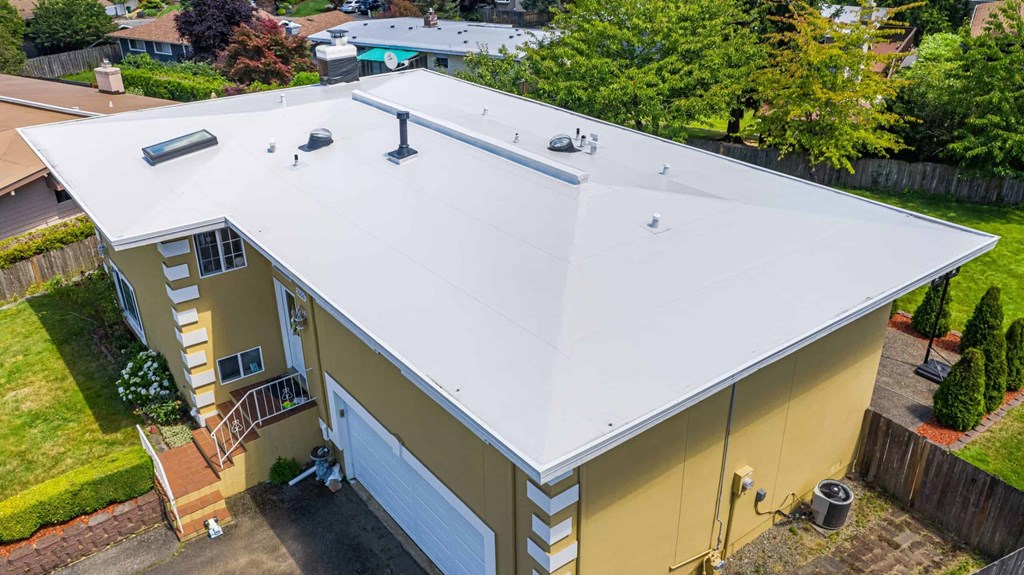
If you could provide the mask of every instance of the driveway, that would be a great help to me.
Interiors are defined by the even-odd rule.
[[[203,537],[180,545],[168,529],[159,527],[107,549],[89,558],[56,572],[62,575],[114,575],[144,573],[148,575],[257,574],[263,575],[308,574],[373,575],[424,575],[424,572],[372,512],[351,486],[344,484],[338,492],[333,494],[321,484],[309,479],[294,487],[272,488],[265,484],[229,499],[227,504],[235,523],[225,526],[225,534],[214,541]]]

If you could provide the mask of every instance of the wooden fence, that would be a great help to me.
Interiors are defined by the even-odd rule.
[[[975,573],[975,575],[1019,575],[1024,572],[1024,548],[1021,549],[990,564]]]
[[[4,269],[0,269],[0,301],[24,295],[31,285],[45,281],[58,275],[72,277],[82,272],[97,268],[101,262],[97,252],[97,238],[92,237],[50,252],[40,254]]]
[[[552,20],[553,14],[549,11],[526,11],[504,10],[488,7],[478,7],[478,13],[482,21],[490,23],[506,24],[522,28],[538,28],[548,24]]]
[[[41,78],[56,78],[92,69],[100,65],[104,58],[113,63],[118,63],[123,59],[119,45],[115,44],[107,44],[79,50],[44,56],[28,59],[23,69],[26,76]]]
[[[1002,557],[1024,547],[1024,493],[952,454],[944,449],[876,412],[868,410],[856,470],[865,481],[889,493],[906,506],[929,519],[973,548],[990,557]]]
[[[929,193],[952,195],[962,200],[978,203],[1024,205],[1024,181],[1008,178],[975,178],[961,177],[960,169],[954,166],[924,162],[909,162],[891,159],[865,158],[853,162],[854,173],[825,164],[812,165],[804,154],[791,154],[781,158],[776,150],[708,140],[687,140],[688,145],[827,186],[897,192],[908,190],[921,190]]]

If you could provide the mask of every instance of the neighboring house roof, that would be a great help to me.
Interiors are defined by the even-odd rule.
[[[399,368],[421,390],[537,480],[547,482],[754,372],[993,248],[995,237],[433,72],[418,70],[362,78],[358,83],[308,87],[224,98],[89,120],[20,130],[117,250],[153,244],[224,224],[233,227],[341,322]],[[153,166],[143,161],[140,148],[204,128],[219,138],[217,146]],[[548,151],[551,135],[599,134],[597,154]],[[409,139],[418,156],[400,166],[384,159],[398,144],[397,109],[410,111]],[[310,129],[332,129],[335,143],[312,153],[298,152]],[[119,158],[115,179],[103,160]],[[277,154],[265,152],[270,137],[277,139]],[[657,230],[648,226],[654,212],[662,216]]]
[[[12,5],[23,19],[31,19],[33,16],[34,10],[37,0],[10,0]],[[104,7],[114,4],[109,0],[96,0]]]
[[[108,114],[163,106],[174,103],[167,100],[129,94],[110,95],[101,93],[94,88],[19,76],[0,75],[0,101],[15,105],[20,101],[34,108],[41,109],[51,108],[60,113],[73,114],[77,111],[102,114]]]
[[[292,22],[299,25],[299,36],[306,37],[318,33],[354,20],[352,16],[343,13],[337,10],[332,10],[309,16],[300,17],[286,16],[272,16],[273,19],[279,22]]]
[[[422,18],[405,17],[385,19],[353,21],[338,27],[348,32],[347,39],[350,44],[360,47],[404,48],[410,50],[461,55],[480,51],[483,46],[491,56],[498,56],[503,46],[515,51],[524,44],[549,37],[550,32],[517,28],[506,25],[440,20],[437,27],[425,27]],[[310,36],[312,42],[330,43],[329,30]]]
[[[22,138],[15,129],[0,131],[0,195],[3,195],[47,173],[47,169],[43,163]]]
[[[182,45],[188,45],[187,41],[180,36],[177,30],[174,18],[176,12],[171,12],[156,18],[145,24],[119,30],[106,35],[109,37],[168,43]]]
[[[972,12],[970,25],[971,29],[971,35],[975,37],[980,36],[986,33],[986,26],[988,22],[998,11],[1005,2],[1002,0],[987,2],[976,4]],[[1021,16],[1024,16],[1024,4],[1020,9]]]
[[[822,4],[819,9],[821,15],[832,19],[839,23],[850,24],[858,22],[862,17],[863,7],[856,5],[849,5],[849,6],[829,4]],[[888,14],[888,9],[881,7],[876,7],[869,16],[874,20],[884,20]]]

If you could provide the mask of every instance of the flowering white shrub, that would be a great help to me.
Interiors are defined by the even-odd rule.
[[[172,381],[164,360],[156,351],[148,350],[140,353],[130,360],[121,372],[121,376],[117,382],[118,392],[122,400],[134,405],[143,406],[159,401],[171,399],[176,397],[177,391]]]

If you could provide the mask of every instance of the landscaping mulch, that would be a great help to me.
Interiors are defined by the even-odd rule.
[[[915,431],[920,435],[941,446],[948,447],[961,442],[957,447],[961,447],[974,437],[963,437],[968,433],[948,428],[933,419],[920,425]],[[1005,392],[1004,401],[1001,408],[985,416],[982,422],[972,430],[981,433],[1002,419],[1002,414],[998,413],[1001,409],[1005,413],[1010,407],[1010,403],[1023,394],[1024,390]]]
[[[889,322],[889,326],[897,330],[920,339],[927,341],[929,337],[923,336],[914,330],[911,324],[911,316],[901,312],[893,316]],[[935,340],[934,347],[956,353],[958,352],[960,345],[960,334],[951,331],[943,337]]]

